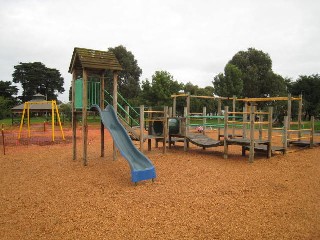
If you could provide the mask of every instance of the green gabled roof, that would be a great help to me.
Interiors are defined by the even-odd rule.
[[[109,51],[91,50],[93,49],[77,48],[78,47],[74,48],[74,49],[72,57],[69,68],[69,73],[73,73],[72,72],[73,69],[78,70],[85,68],[96,70],[114,70],[118,71],[122,70],[122,68],[119,62],[113,52]]]

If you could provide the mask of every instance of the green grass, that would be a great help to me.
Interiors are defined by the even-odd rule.
[[[97,125],[100,123],[100,116],[88,116],[87,120],[88,124]],[[46,117],[32,117],[31,120],[31,124],[37,124],[42,123],[46,121]],[[2,119],[0,120],[0,124],[4,124],[4,126],[12,126],[12,119],[10,118],[5,118],[7,119]],[[194,126],[197,125],[203,125],[203,120],[199,118],[200,119],[191,119],[190,123]],[[207,125],[217,125],[218,123],[218,119],[207,119],[206,122]],[[315,131],[320,132],[320,120],[316,120],[318,121],[315,121]],[[310,122],[307,122],[302,125],[303,130],[304,129],[310,129]],[[64,119],[64,125],[71,125],[71,121],[66,119]],[[297,123],[293,125],[291,125],[291,129],[296,130],[298,127]],[[20,124],[20,119],[15,118],[15,124],[16,126]],[[81,125],[81,120],[82,120],[81,116],[78,116],[77,121],[78,119],[78,124]],[[224,124],[224,122],[221,118],[220,123],[220,124]],[[51,118],[48,118],[49,122],[51,122]],[[264,125],[264,128],[267,128],[267,125]],[[60,120],[63,121],[63,119]]]

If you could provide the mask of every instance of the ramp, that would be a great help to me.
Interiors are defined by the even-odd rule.
[[[136,182],[144,180],[152,179],[156,178],[156,174],[155,169],[153,165],[149,159],[137,149],[128,135],[126,129],[122,125],[117,117],[115,112],[112,106],[108,105],[104,110],[101,110],[99,106],[94,105],[90,108],[94,108],[98,110],[103,124],[105,128],[109,131],[114,141],[122,156],[126,159],[130,166],[131,170],[131,178],[132,182]]]
[[[200,147],[208,148],[209,147],[214,147],[221,146],[221,141],[215,140],[211,138],[206,135],[204,135],[201,133],[188,133],[186,137],[190,142]]]

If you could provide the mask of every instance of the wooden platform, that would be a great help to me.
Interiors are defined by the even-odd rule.
[[[215,147],[223,145],[223,142],[216,140],[215,140],[211,138],[206,135],[204,135],[200,133],[188,133],[187,137],[186,137],[188,141],[200,147],[208,148],[209,147]]]
[[[227,158],[228,156],[228,145],[238,145],[242,146],[242,155],[245,156],[245,151],[248,149],[250,152],[250,146],[251,142],[250,139],[244,138],[237,138],[233,139],[226,139],[225,144],[224,158]],[[270,149],[270,141],[266,140],[263,140],[255,139],[253,142],[254,149],[261,148],[259,149],[263,148],[267,149],[265,151],[267,155],[267,158],[270,158],[272,149]],[[254,151],[250,153],[249,160],[251,162],[253,161]]]
[[[290,141],[289,143],[294,145],[303,147],[310,146],[310,141],[306,140],[302,140],[298,141]],[[313,145],[319,145],[320,143],[320,142],[313,142]]]
[[[250,139],[244,138],[234,138],[230,139],[226,139],[228,140],[226,141],[228,145],[232,145],[235,144],[233,145],[249,146],[250,144]],[[268,145],[271,143],[267,140],[256,140],[258,139],[254,140],[254,144],[257,145]]]
[[[271,149],[272,152],[282,152],[284,154],[286,150],[285,149],[284,147],[280,146],[272,146]],[[255,151],[266,152],[267,152],[268,148],[267,150],[267,145],[256,145],[254,148]],[[249,146],[248,146],[243,147],[246,149],[244,149],[245,151],[248,150],[249,152],[250,148]]]

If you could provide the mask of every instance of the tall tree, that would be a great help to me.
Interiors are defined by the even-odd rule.
[[[18,92],[18,88],[17,87],[12,85],[12,82],[8,81],[0,81],[0,119],[4,118],[9,116],[11,112],[11,108],[17,103],[17,99],[16,96]]]
[[[242,96],[243,87],[242,74],[238,67],[232,64],[228,63],[225,67],[224,72],[224,74],[221,73],[216,76],[213,83],[215,89],[215,93],[220,96],[228,97],[232,97],[234,95],[238,96]]]
[[[64,80],[59,71],[55,69],[51,68],[47,68],[43,63],[39,62],[34,62],[32,63],[21,63],[18,65],[14,66],[14,73],[12,74],[14,83],[20,83],[22,87],[23,91],[21,99],[23,101],[27,101],[31,99],[34,94],[38,93],[42,94],[46,96],[48,100],[56,100],[59,93],[64,93],[63,83],[64,85]]]
[[[172,104],[172,102],[171,95],[178,92],[183,89],[183,85],[182,83],[178,83],[169,72],[165,71],[156,71],[152,77],[152,79],[151,84],[148,79],[142,82],[142,91],[140,97],[146,101],[146,104],[152,106],[164,106],[164,105],[168,106]]]
[[[207,113],[212,113],[216,112],[216,105],[214,100],[213,99],[193,98],[191,100],[190,112],[201,112],[203,111],[203,107],[206,107]],[[213,96],[214,94],[214,89],[212,86],[208,86],[204,88],[200,88],[199,86],[195,85],[194,85],[190,82],[189,82],[185,84],[183,89],[185,93],[190,93],[191,95],[200,96]],[[186,105],[186,99],[182,98],[177,98],[177,112],[183,114],[184,108]]]
[[[302,94],[305,113],[305,119],[307,116],[310,120],[311,115],[318,116],[320,113],[320,77],[319,73],[314,75],[310,75],[310,76],[305,75],[299,76],[299,78],[289,86],[289,89],[292,95],[297,95]]]
[[[118,85],[119,91],[124,97],[128,99],[132,99],[138,97],[140,90],[140,77],[142,73],[141,69],[138,65],[138,63],[134,56],[132,52],[127,50],[124,46],[121,45],[114,48],[109,48],[108,50],[114,53],[116,57],[121,65],[124,71],[120,71],[118,75]],[[112,78],[112,74],[108,72],[107,77],[110,80],[106,82],[108,86],[109,84],[109,88],[112,89],[112,85],[113,83]]]
[[[8,81],[0,81],[0,96],[1,96],[7,99],[15,101],[16,97],[14,96],[16,96],[18,92],[18,88],[16,86],[12,85],[12,82]]]
[[[272,69],[272,61],[269,55],[258,49],[250,48],[246,51],[240,51],[234,55],[232,59],[228,63],[225,68],[225,74],[220,74],[216,76],[213,83],[215,87],[215,92],[219,95],[223,94],[226,96],[236,95],[242,97],[259,97],[278,96],[286,94],[286,82],[281,76],[274,73]]]

